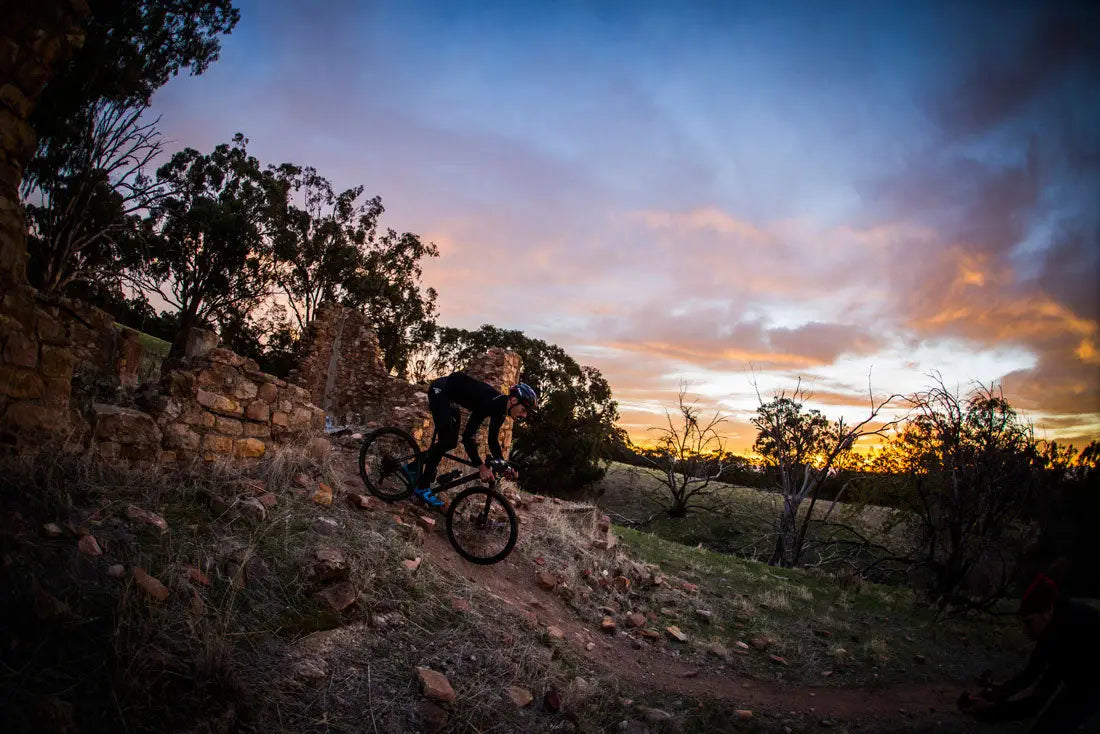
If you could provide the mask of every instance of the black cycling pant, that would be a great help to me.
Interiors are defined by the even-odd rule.
[[[1100,700],[1089,686],[1063,686],[1050,699],[1044,710],[1042,700],[1033,696],[1002,702],[975,717],[988,722],[999,722],[1017,720],[1030,717],[1042,710],[1041,714],[1029,730],[1029,734],[1068,734],[1073,731],[1082,734],[1095,734],[1100,731],[1096,717],[1100,712]],[[1085,729],[1077,729],[1084,725]]]
[[[428,396],[428,406],[435,425],[436,439],[427,452],[417,487],[425,488],[430,487],[445,452],[452,450],[458,445],[460,416],[459,409],[452,405],[444,390],[436,393],[429,387]]]

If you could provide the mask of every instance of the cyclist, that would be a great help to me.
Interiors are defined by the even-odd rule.
[[[432,508],[442,508],[443,502],[430,489],[443,454],[457,446],[459,435],[459,406],[471,412],[462,433],[462,444],[470,460],[477,464],[481,481],[488,482],[494,479],[494,472],[479,455],[476,439],[477,430],[488,417],[488,444],[491,457],[503,460],[499,439],[499,432],[506,416],[520,422],[537,408],[538,396],[531,387],[522,382],[512,386],[505,395],[490,385],[460,371],[433,381],[428,388],[428,405],[436,427],[437,440],[428,450],[420,476],[416,478],[415,495]],[[514,479],[517,475],[514,469],[509,468],[507,476]]]
[[[1096,667],[1100,654],[1100,611],[1078,601],[1059,598],[1058,586],[1048,577],[1039,574],[1025,593],[1018,613],[1028,635],[1037,642],[1026,669],[1002,685],[989,689],[976,697],[964,694],[960,701],[961,710],[985,721],[1005,721],[1026,718],[1042,712],[1030,731],[1036,734],[1059,734],[1077,731],[1079,726],[1089,721],[1094,725],[1098,723],[1094,718],[1100,711],[1100,702],[1096,695],[1100,688],[1100,670]],[[1015,697],[1030,687],[1031,693],[1022,697]]]

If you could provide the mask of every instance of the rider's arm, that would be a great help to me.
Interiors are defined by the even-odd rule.
[[[994,701],[1003,701],[1015,695],[1028,687],[1036,681],[1044,671],[1048,664],[1047,646],[1040,642],[1034,650],[1025,669],[1015,676],[992,690],[989,697]]]
[[[488,445],[491,456],[499,460],[503,460],[503,453],[499,441],[499,435],[503,422],[504,416],[494,412],[491,417],[488,429]]]

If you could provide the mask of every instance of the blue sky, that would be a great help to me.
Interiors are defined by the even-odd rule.
[[[870,381],[880,394],[920,389],[933,369],[964,390],[974,380],[1003,383],[1008,398],[1029,412],[1041,436],[1076,440],[1100,437],[1100,132],[1100,15],[1083,3],[680,3],[548,2],[481,3],[240,2],[241,22],[206,75],[176,78],[157,94],[153,106],[172,145],[207,149],[241,131],[261,161],[311,164],[341,188],[361,184],[386,203],[385,225],[437,242],[442,256],[425,267],[425,283],[438,289],[442,323],[472,328],[487,322],[560,344],[580,361],[600,368],[620,401],[624,424],[637,439],[662,419],[685,379],[704,407],[730,413],[730,438],[741,449],[752,441],[746,421],[755,404],[754,377],[765,393],[808,379],[828,414],[858,416]]]

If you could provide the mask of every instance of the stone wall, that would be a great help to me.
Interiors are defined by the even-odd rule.
[[[158,391],[142,396],[143,411],[96,403],[92,406],[90,451],[105,459],[176,461],[259,458],[275,446],[291,443],[305,447],[323,431],[325,413],[310,402],[308,391],[260,371],[256,363],[218,346],[216,335],[194,330],[184,358],[166,366]]]
[[[334,423],[370,428],[392,425],[401,427],[426,443],[431,437],[430,421],[424,388],[391,376],[385,368],[377,336],[366,316],[361,312],[335,304],[323,304],[303,335],[303,356],[298,366],[288,377],[288,381],[301,386],[308,391],[315,405],[321,406]]]
[[[54,65],[65,58],[84,41],[80,21],[89,13],[85,0],[42,0],[24,3],[5,3],[0,26],[0,446],[22,450],[70,432],[69,398],[74,359],[67,332],[55,317],[37,306],[36,293],[27,283],[25,270],[27,258],[25,221],[18,194],[23,169],[33,154],[37,140],[27,121]]]
[[[112,316],[99,308],[67,299],[63,299],[57,304],[49,306],[46,310],[63,325],[71,341],[71,347],[75,361],[74,374],[85,373],[112,382],[123,390],[137,389],[144,348],[137,332],[117,325]]]

